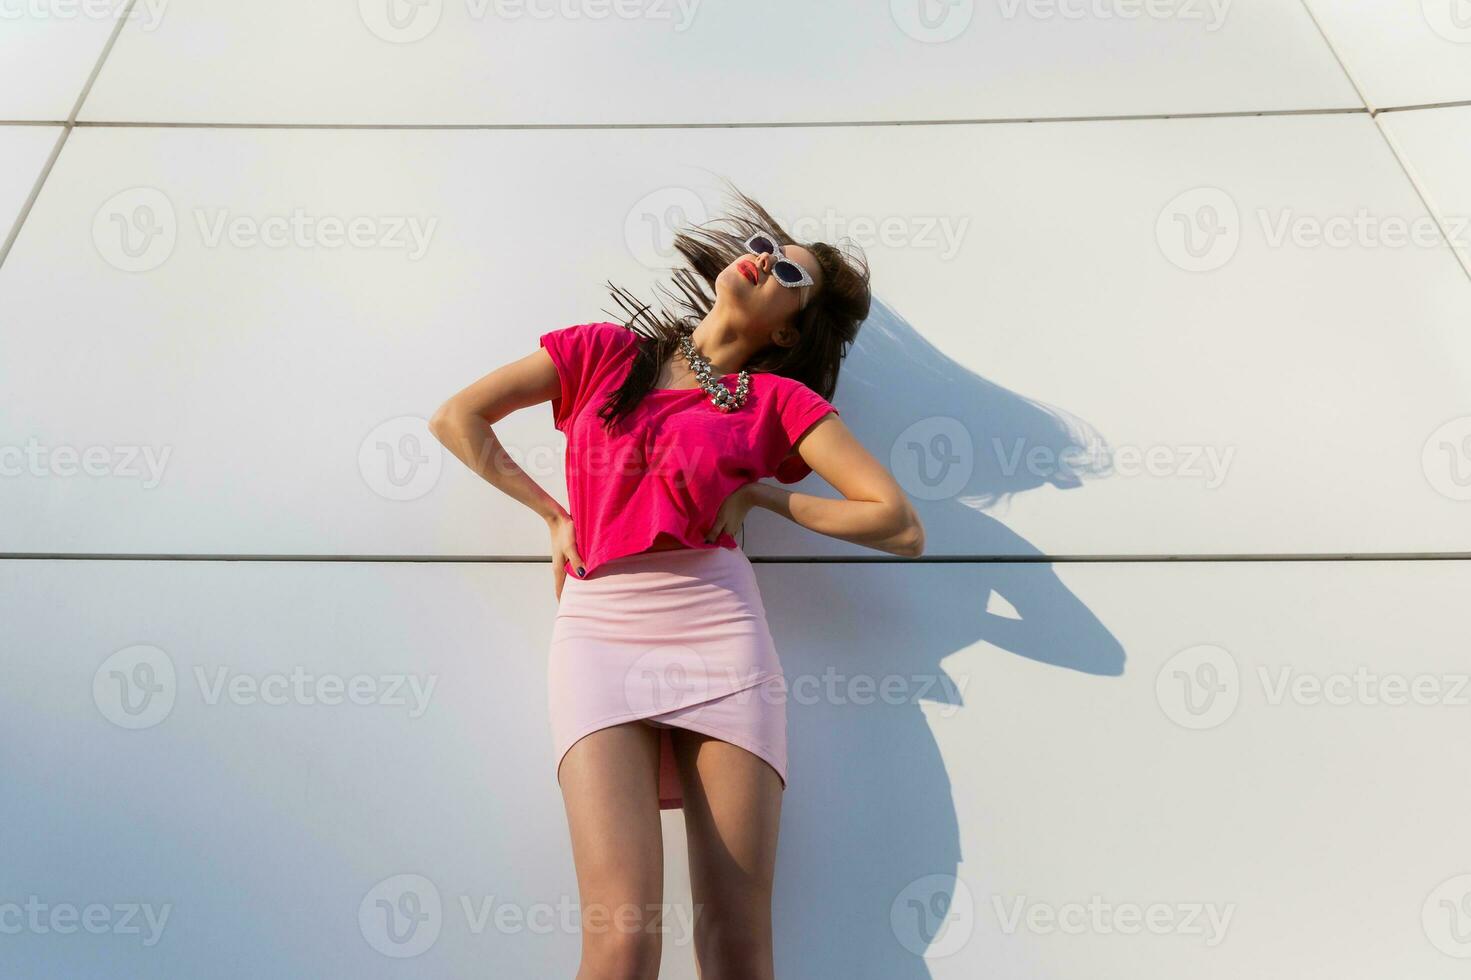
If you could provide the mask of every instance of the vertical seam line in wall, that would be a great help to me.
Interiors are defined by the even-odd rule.
[[[1451,255],[1466,276],[1471,281],[1471,255],[1457,245],[1450,234],[1446,223],[1415,169],[1380,117],[1385,110],[1372,105],[1365,91],[1312,9],[1310,0],[1301,0],[1304,9],[1368,112],[1370,118],[1421,203],[1441,234]]]
[[[1426,210],[1435,223],[1451,252],[1469,279],[1471,279],[1471,254],[1465,248],[1459,247],[1450,234],[1447,224],[1420,176],[1397,141],[1376,113],[1372,118],[1377,129],[1402,169]]]
[[[0,246],[0,269],[4,265],[16,240],[76,123],[76,119],[119,35],[128,22],[137,0],[127,0],[106,42],[73,105],[67,118],[62,124],[60,133],[19,211],[5,240]]]
[[[1364,89],[1347,64],[1313,10],[1310,0],[1300,0],[1304,10],[1349,83],[1353,88],[1360,101],[1372,117],[1378,110],[1370,104]]]

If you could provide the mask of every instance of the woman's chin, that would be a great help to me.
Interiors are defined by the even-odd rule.
[[[738,271],[728,277],[724,273],[716,279],[716,293],[724,302],[733,308],[743,310],[747,308],[747,300],[751,284]]]

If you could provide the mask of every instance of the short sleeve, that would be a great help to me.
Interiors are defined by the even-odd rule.
[[[781,483],[795,483],[811,474],[812,470],[793,449],[795,445],[813,424],[830,413],[838,414],[838,410],[828,401],[804,384],[794,382],[788,388],[781,401],[778,415],[782,433],[782,456],[774,468],[774,476]]]
[[[616,323],[600,322],[573,325],[543,333],[539,338],[539,345],[547,351],[556,368],[561,383],[559,394],[550,401],[555,428],[564,431],[568,423],[584,406],[602,373],[608,369],[613,354],[634,342],[636,337],[631,330]]]

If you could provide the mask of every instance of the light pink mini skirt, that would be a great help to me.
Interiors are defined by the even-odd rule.
[[[682,808],[683,800],[669,727],[690,729],[744,748],[772,766],[786,787],[786,684],[750,560],[740,548],[711,547],[647,551],[608,560],[584,580],[570,575],[564,581],[550,645],[548,680],[549,711],[557,774],[566,752],[580,739],[597,730],[636,719],[660,729],[659,808]]]

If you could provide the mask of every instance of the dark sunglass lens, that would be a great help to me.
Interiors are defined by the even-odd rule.
[[[775,249],[775,245],[770,239],[763,235],[756,235],[750,240],[750,244],[754,252],[759,253],[772,253]]]
[[[773,265],[773,273],[783,282],[793,284],[800,282],[803,278],[802,270],[792,262],[785,260],[780,260]]]

